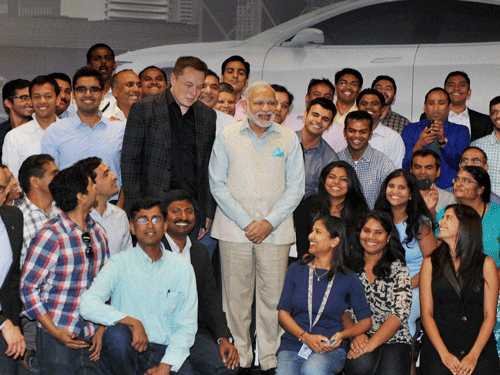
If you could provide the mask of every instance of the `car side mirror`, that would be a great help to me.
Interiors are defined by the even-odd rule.
[[[288,47],[302,47],[307,44],[323,44],[325,40],[324,39],[324,35],[322,31],[318,29],[312,28],[307,28],[300,31],[293,37],[291,41],[287,42],[284,42],[280,45]]]

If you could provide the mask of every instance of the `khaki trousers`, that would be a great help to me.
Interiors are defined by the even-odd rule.
[[[279,325],[277,307],[281,294],[287,267],[290,245],[285,245],[242,243],[219,241],[221,260],[223,308],[227,316],[228,325],[234,338],[234,343],[240,355],[240,367],[247,368],[252,366],[252,342],[249,330],[251,319],[251,309],[255,290],[257,346],[260,366],[264,371],[277,366],[276,354],[283,331]]]

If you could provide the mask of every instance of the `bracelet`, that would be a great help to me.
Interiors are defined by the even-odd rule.
[[[303,342],[302,339],[302,337],[306,332],[307,331],[303,331],[299,336],[298,338],[299,342]]]

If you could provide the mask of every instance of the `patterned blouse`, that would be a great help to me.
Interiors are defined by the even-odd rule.
[[[374,282],[370,283],[369,279],[364,271],[357,274],[364,287],[366,296],[372,315],[372,319],[373,327],[366,333],[370,337],[377,331],[390,315],[394,315],[401,321],[401,325],[394,335],[386,343],[390,344],[397,343],[404,343],[411,344],[411,336],[409,332],[408,317],[411,309],[412,299],[412,291],[408,266],[403,265],[401,261],[397,260],[391,264],[391,270],[390,275],[386,278],[376,278]],[[356,323],[357,321],[352,311],[347,310]]]

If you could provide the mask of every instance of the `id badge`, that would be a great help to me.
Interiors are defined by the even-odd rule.
[[[307,360],[310,355],[312,352],[312,351],[304,342],[301,348],[298,353],[298,356]]]

